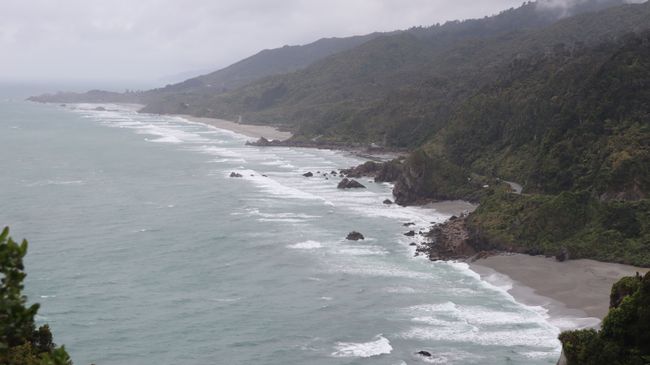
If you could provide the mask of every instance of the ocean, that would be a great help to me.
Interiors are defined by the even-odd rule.
[[[415,256],[403,223],[415,223],[416,232],[449,217],[437,210],[383,204],[383,199],[392,198],[390,184],[360,180],[368,189],[341,192],[331,171],[360,164],[365,160],[345,152],[294,148],[262,148],[243,145],[249,138],[177,117],[139,114],[123,106],[105,105],[106,111],[94,110],[97,105],[57,106],[15,101],[0,102],[0,225],[10,225],[13,239],[29,239],[26,291],[30,302],[41,302],[38,323],[50,323],[57,343],[65,345],[76,364],[278,364],[338,365],[343,364],[555,364],[559,355],[558,330],[543,308],[521,305],[507,293],[508,283],[496,286],[483,281],[463,263],[432,262]],[[359,242],[346,241],[346,235],[355,229],[367,237]],[[433,354],[429,359],[415,354],[422,349]],[[301,175],[309,170],[316,175],[310,179]],[[242,178],[229,178],[231,172],[240,173]]]

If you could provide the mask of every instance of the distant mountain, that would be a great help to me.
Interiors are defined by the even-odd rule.
[[[246,122],[283,125],[297,132],[297,138],[311,138],[322,135],[324,139],[384,143],[390,146],[417,146],[446,121],[444,116],[431,115],[437,104],[444,110],[450,105],[451,98],[464,98],[478,85],[490,81],[491,69],[510,62],[514,57],[522,57],[552,48],[557,43],[594,42],[642,27],[646,21],[631,5],[613,9],[608,14],[594,15],[594,11],[621,5],[623,0],[584,2],[570,9],[572,13],[588,12],[583,15],[558,21],[570,10],[543,6],[538,3],[526,3],[521,8],[507,10],[493,17],[444,24],[381,35],[358,46],[326,57],[299,71],[264,78],[237,89],[223,93],[207,93],[192,91],[165,94],[162,98],[149,99],[145,111],[157,113],[180,113],[233,119],[242,114]],[[432,90],[443,81],[448,82],[449,90]],[[396,103],[401,107],[410,104],[413,108],[389,110]],[[193,79],[183,86],[185,91],[199,80]],[[401,132],[409,129],[406,124],[416,131],[402,137]]]
[[[208,74],[192,78],[177,84],[169,85],[161,89],[152,90],[158,92],[193,92],[211,94],[217,94],[235,89],[254,81],[268,76],[288,73],[302,69],[321,59],[336,53],[356,47],[378,36],[378,32],[369,35],[340,38],[325,38],[303,46],[286,46],[275,49],[265,50],[225,68]]]
[[[212,69],[191,70],[169,75],[166,75],[157,79],[155,85],[169,85],[176,84],[182,82],[191,78],[199,77],[199,76],[208,74],[214,71],[217,68],[210,68]]]
[[[339,52],[353,48],[377,37],[380,33],[342,38],[325,38],[309,44],[300,46],[285,46],[277,49],[265,50],[225,68],[208,74],[191,78],[181,82],[168,85],[164,87],[143,92],[131,93],[119,93],[94,90],[84,93],[74,93],[64,92],[31,97],[29,100],[41,102],[128,102],[148,104],[160,104],[176,95],[192,94],[201,97],[208,95],[217,95],[243,86],[264,77],[291,72],[302,69],[319,60]]]

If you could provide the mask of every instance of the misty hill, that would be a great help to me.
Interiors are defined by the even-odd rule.
[[[160,88],[142,92],[134,92],[120,93],[98,90],[94,90],[84,93],[63,92],[32,97],[28,100],[43,102],[60,102],[64,103],[87,102],[127,102],[148,104],[163,100],[170,95],[192,94],[197,95],[215,95],[235,89],[267,76],[293,72],[304,68],[321,59],[331,55],[357,46],[378,36],[379,32],[367,35],[342,38],[325,38],[309,44],[300,46],[285,46],[277,49],[265,50],[218,71],[188,79],[182,82],[173,84]]]
[[[246,122],[283,125],[297,131],[297,138],[311,138],[322,135],[325,140],[370,141],[395,146],[418,146],[428,135],[445,122],[445,115],[431,115],[434,105],[450,105],[450,97],[462,99],[471,93],[476,86],[490,81],[492,69],[508,63],[515,57],[522,57],[549,49],[559,43],[591,43],[645,26],[647,19],[631,6],[614,9],[597,16],[592,13],[558,21],[569,10],[543,7],[535,3],[526,3],[520,8],[507,10],[496,16],[460,22],[454,22],[380,36],[352,49],[335,54],[297,72],[269,77],[224,94],[180,93],[149,101],[144,111],[162,113],[178,113],[234,119],[241,114]],[[570,10],[578,12],[620,5],[620,1],[588,2]],[[418,129],[413,135],[399,136],[405,123]],[[431,90],[442,82],[449,82],[453,90]],[[397,101],[401,106],[412,105],[414,109],[388,110]],[[438,99],[429,92],[442,93]],[[424,135],[421,128],[428,129]]]
[[[284,74],[302,69],[323,58],[342,51],[353,48],[378,36],[378,32],[368,35],[343,38],[325,38],[303,46],[285,46],[281,48],[262,51],[223,69],[159,89],[153,90],[159,92],[194,92],[215,94],[232,90],[264,77],[279,74]]]

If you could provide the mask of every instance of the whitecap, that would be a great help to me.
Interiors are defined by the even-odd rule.
[[[373,341],[362,343],[340,342],[336,344],[336,351],[332,353],[332,356],[337,357],[357,357],[366,358],[391,353],[393,349],[388,339],[387,339],[380,334],[375,337]]]
[[[305,249],[303,250],[317,249],[322,247],[322,243],[315,241],[310,240],[306,241],[286,246],[289,248],[296,249]]]

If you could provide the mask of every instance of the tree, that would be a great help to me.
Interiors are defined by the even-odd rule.
[[[569,365],[645,365],[650,364],[650,272],[643,277],[639,276],[624,278],[613,286],[610,300],[612,306],[604,320],[600,332],[592,329],[563,332],[560,337]]]
[[[63,346],[59,348],[54,344],[52,335],[48,325],[44,325],[37,328],[34,318],[39,308],[39,304],[27,305],[27,297],[22,294],[24,280],[26,276],[24,270],[23,259],[27,252],[28,244],[25,239],[19,244],[9,237],[9,230],[6,226],[0,235],[0,273],[2,277],[0,284],[0,363],[11,365],[71,365],[72,363],[69,356]]]

